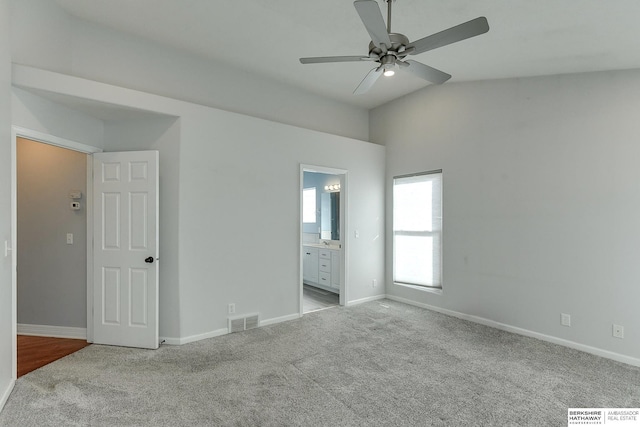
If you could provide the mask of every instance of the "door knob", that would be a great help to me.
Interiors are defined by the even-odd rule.
[[[151,257],[147,257],[145,260],[146,263],[152,263],[154,262],[154,258],[150,256]]]

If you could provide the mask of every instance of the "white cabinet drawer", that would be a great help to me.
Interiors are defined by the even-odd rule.
[[[331,273],[332,269],[331,264],[332,266],[332,263],[330,259],[319,258],[319,271],[322,272]]]
[[[322,258],[331,260],[331,250],[327,249],[319,249],[319,257]]]
[[[319,272],[319,284],[329,287],[331,286],[331,274],[326,272],[321,272],[323,271]]]

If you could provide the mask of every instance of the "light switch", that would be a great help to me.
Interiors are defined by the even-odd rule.
[[[66,238],[66,243],[70,245],[74,244],[73,243],[73,234],[71,233],[67,233]]]

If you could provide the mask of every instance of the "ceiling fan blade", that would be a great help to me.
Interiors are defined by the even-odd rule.
[[[403,61],[409,64],[409,66],[399,68],[402,70],[410,72],[416,76],[435,84],[441,84],[445,82],[451,78],[451,75],[413,60]]]
[[[486,33],[489,29],[488,20],[484,17],[480,17],[464,23],[450,28],[410,43],[408,47],[413,47],[416,49],[410,54],[418,54],[473,37],[479,35]]]
[[[334,56],[330,57],[313,57],[301,58],[299,59],[302,64],[324,63],[347,62],[353,62],[366,61],[373,60],[373,58],[366,56]]]
[[[382,67],[378,67],[373,69],[369,72],[358,86],[353,93],[357,95],[362,94],[368,91],[383,73]]]
[[[392,44],[381,12],[377,2],[374,0],[355,0],[354,5],[363,23],[369,34],[374,45],[381,48],[381,43],[385,45],[386,49],[390,48]]]

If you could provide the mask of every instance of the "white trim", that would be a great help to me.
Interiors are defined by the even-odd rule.
[[[398,286],[409,288],[415,290],[422,292],[427,292],[438,295],[442,295],[443,293],[443,288],[439,288],[423,286],[415,285],[411,284],[394,282],[393,285]]]
[[[376,295],[359,299],[350,301],[345,305],[347,306],[352,306],[368,302],[387,298],[388,297],[384,294],[380,295]]]
[[[605,358],[635,366],[640,367],[640,359],[598,348],[582,344],[556,337],[513,326],[480,317],[417,302],[404,298],[391,295],[386,295],[388,299],[423,308],[458,318],[516,334],[534,338],[544,341],[581,351]]]
[[[349,190],[348,179],[349,170],[300,163],[299,202],[299,274],[299,316],[302,317],[304,313],[303,302],[303,253],[302,249],[304,232],[302,217],[302,193],[304,186],[304,172],[331,174],[340,176],[340,183],[341,187],[340,198],[340,240],[341,244],[340,259],[340,281],[339,304],[343,306],[348,305],[348,295],[349,291],[348,274],[348,254],[349,246],[347,242],[349,234],[348,211]]]
[[[11,135],[11,174],[10,178],[11,194],[10,208],[11,210],[11,246],[12,250],[11,255],[11,294],[12,304],[11,308],[12,348],[12,375],[13,381],[17,380],[17,154],[16,131],[12,126]]]
[[[0,411],[3,409],[14,387],[16,379],[11,379],[6,389],[5,389],[0,397]]]
[[[181,338],[169,337],[160,337],[161,343],[164,339],[164,345],[182,345],[194,342],[229,334],[229,328],[224,328],[204,333]],[[266,326],[283,322],[298,319],[301,317],[297,312],[293,314],[260,321],[259,327]],[[240,317],[246,317],[244,315]]]
[[[86,203],[87,215],[87,298],[88,302],[87,309],[87,326],[81,339],[87,339],[92,343],[92,309],[89,303],[92,299],[93,292],[92,277],[92,243],[93,228],[92,217],[89,216],[92,211],[92,164],[90,155],[97,152],[102,152],[102,149],[71,140],[14,125],[11,126],[11,199],[12,231],[11,235],[12,245],[12,331],[13,339],[12,360],[12,368],[14,375],[14,380],[17,379],[17,342],[16,337],[18,333],[17,316],[17,154],[17,138],[19,137],[84,153],[88,155],[87,179],[87,199]]]
[[[260,327],[271,325],[275,324],[292,320],[298,319],[301,317],[299,313],[295,313],[293,314],[287,315],[269,319],[263,320],[260,321]]]
[[[85,203],[86,209],[86,281],[87,285],[86,300],[87,313],[86,338],[88,342],[93,343],[94,339],[93,305],[94,289],[93,282],[94,272],[93,268],[94,264],[93,260],[94,256],[93,239],[94,220],[93,213],[93,155],[87,155],[86,160],[87,183],[86,188],[87,199]]]
[[[75,141],[62,138],[52,135],[14,125],[12,128],[12,134],[15,136],[21,137],[35,141],[64,148],[69,149],[87,154],[102,152],[102,149],[88,145]]]
[[[180,345],[186,344],[206,339],[220,336],[228,334],[228,328],[224,328],[213,331],[181,338],[178,340]],[[173,343],[175,339],[171,339]],[[169,343],[167,339],[167,343]]]
[[[174,345],[178,346],[182,344],[180,338],[170,337],[159,337],[159,342],[163,345]]]
[[[87,336],[87,328],[58,326],[25,324],[17,324],[17,334],[22,335],[34,336],[51,337],[61,338],[80,339],[86,340]]]

